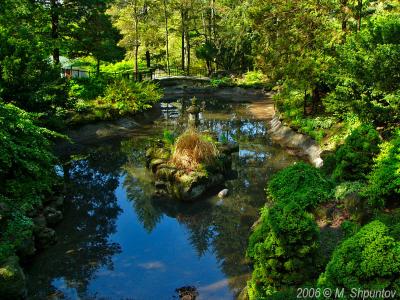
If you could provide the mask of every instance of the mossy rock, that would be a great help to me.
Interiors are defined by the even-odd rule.
[[[160,159],[167,160],[169,159],[171,155],[171,151],[163,145],[159,145],[158,147],[157,145],[151,147],[146,150],[146,154],[145,155],[147,159],[149,162],[154,159]]]
[[[25,276],[22,269],[19,264],[19,260],[17,256],[12,256],[7,259],[0,267],[0,291],[1,299],[21,299],[25,298],[27,293],[26,286],[26,281]]]
[[[51,245],[55,244],[57,241],[57,237],[55,232],[53,229],[46,227],[42,228],[41,228],[35,232],[35,242],[38,249],[42,249],[47,248]]]
[[[166,160],[157,158],[155,158],[151,160],[149,166],[153,173],[156,173],[158,168],[159,168],[159,166],[166,163]]]
[[[163,166],[158,168],[156,172],[156,177],[158,180],[169,181],[173,181],[174,179],[175,173],[176,175],[177,170],[176,168],[172,166],[165,165]]]

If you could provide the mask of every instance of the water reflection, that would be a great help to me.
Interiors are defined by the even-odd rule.
[[[103,266],[109,269],[113,269],[112,257],[121,251],[120,246],[108,240],[110,235],[116,232],[116,220],[121,211],[114,191],[118,185],[119,171],[114,167],[124,163],[125,159],[121,153],[109,147],[103,147],[95,150],[91,149],[86,153],[81,153],[63,168],[66,181],[68,198],[65,205],[65,220],[57,228],[59,242],[47,251],[42,252],[34,261],[29,270],[30,299],[45,299],[49,294],[60,295],[55,286],[62,286],[64,290],[68,291],[71,299],[83,298],[88,299],[96,297],[87,290],[99,267]]]
[[[222,200],[212,195],[194,203],[183,203],[154,197],[154,187],[151,174],[145,169],[144,152],[151,139],[160,136],[164,128],[180,131],[186,122],[182,103],[177,102],[163,107],[164,119],[146,127],[130,139],[112,141],[75,151],[63,168],[69,196],[65,210],[65,219],[57,229],[60,242],[37,257],[28,270],[31,299],[44,299],[49,295],[62,295],[67,299],[173,299],[182,287],[194,287],[199,299],[231,299],[243,288],[250,271],[244,259],[250,227],[257,218],[259,209],[265,201],[264,190],[266,179],[277,170],[294,162],[293,158],[272,144],[266,137],[267,129],[264,121],[255,119],[249,115],[245,106],[209,101],[200,126],[239,143],[241,151],[233,157],[233,167],[237,172],[237,177],[225,183],[230,195]]]

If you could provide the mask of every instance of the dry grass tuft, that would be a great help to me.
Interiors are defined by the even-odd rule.
[[[193,170],[197,168],[200,163],[210,164],[213,163],[217,155],[219,154],[216,145],[205,135],[203,135],[192,129],[185,131],[181,136],[179,136],[175,142],[174,149],[172,156],[172,162],[178,167]]]

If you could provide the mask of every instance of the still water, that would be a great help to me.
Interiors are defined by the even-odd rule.
[[[272,174],[283,167],[294,163],[296,159],[271,142],[267,134],[266,120],[259,119],[251,113],[250,104],[238,104],[207,100],[202,114],[201,129],[215,131],[221,139],[227,139],[239,143],[240,151],[233,157],[233,167],[237,172],[237,178],[225,182],[230,194],[221,201],[214,194],[192,203],[179,203],[175,201],[160,200],[152,196],[154,192],[151,173],[146,170],[144,157],[145,149],[152,139],[161,137],[165,128],[179,132],[185,127],[186,121],[184,101],[163,105],[163,116],[153,124],[139,129],[128,137],[114,139],[83,146],[69,153],[62,170],[67,186],[67,196],[64,211],[64,219],[56,228],[59,239],[58,243],[37,255],[27,270],[29,286],[29,299],[179,299],[177,289],[186,286],[195,287],[198,293],[198,299],[234,299],[245,285],[251,271],[245,260],[245,253],[251,226],[257,219],[259,209],[265,201],[264,185]]]

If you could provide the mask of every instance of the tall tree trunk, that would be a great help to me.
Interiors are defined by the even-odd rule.
[[[307,100],[308,96],[307,94],[307,90],[305,90],[304,93],[303,112],[303,116],[306,116],[307,114]]]
[[[319,105],[321,101],[320,93],[318,84],[313,88],[312,93],[312,112],[314,115],[317,111]]]
[[[134,77],[137,82],[139,78],[138,69],[138,55],[139,45],[137,45],[139,44],[135,45],[135,77]]]
[[[342,19],[342,31],[345,32],[347,31],[347,21],[348,15],[347,17],[348,11],[348,5],[347,7],[348,0],[341,0],[340,3],[341,3]]]
[[[211,0],[210,11],[210,36],[211,40],[214,40],[215,38],[215,4],[214,6],[215,1],[213,0]]]
[[[361,30],[362,16],[362,10],[363,2],[362,0],[358,0],[358,6],[357,4],[358,8],[357,25],[357,30],[359,31]]]
[[[100,74],[100,59],[97,59],[96,72],[96,76],[99,76]]]
[[[147,68],[150,68],[151,66],[151,60],[150,53],[147,49],[146,51],[146,55],[145,53],[146,59],[146,64]]]
[[[185,16],[184,11],[185,10],[181,9],[181,46],[181,65],[182,71],[185,71]]]
[[[165,26],[165,30],[166,48],[166,52],[167,70],[169,76],[170,74],[170,70],[169,53],[169,37],[168,22],[168,18],[167,9],[166,0],[163,0],[164,8]]]
[[[187,29],[185,33],[186,47],[187,65],[187,74],[189,77],[190,73],[190,67],[191,59],[190,52],[191,48],[190,45],[190,41],[189,30]]]
[[[134,78],[137,82],[138,80],[138,59],[139,41],[139,13],[138,9],[137,0],[135,0],[134,3],[134,15],[135,43],[134,48],[135,46],[135,71]]]
[[[53,59],[53,63],[57,66],[60,62],[60,52],[58,44],[59,34],[59,20],[58,5],[57,0],[50,0],[50,4],[51,22],[51,37],[53,41],[53,54],[52,52]]]

